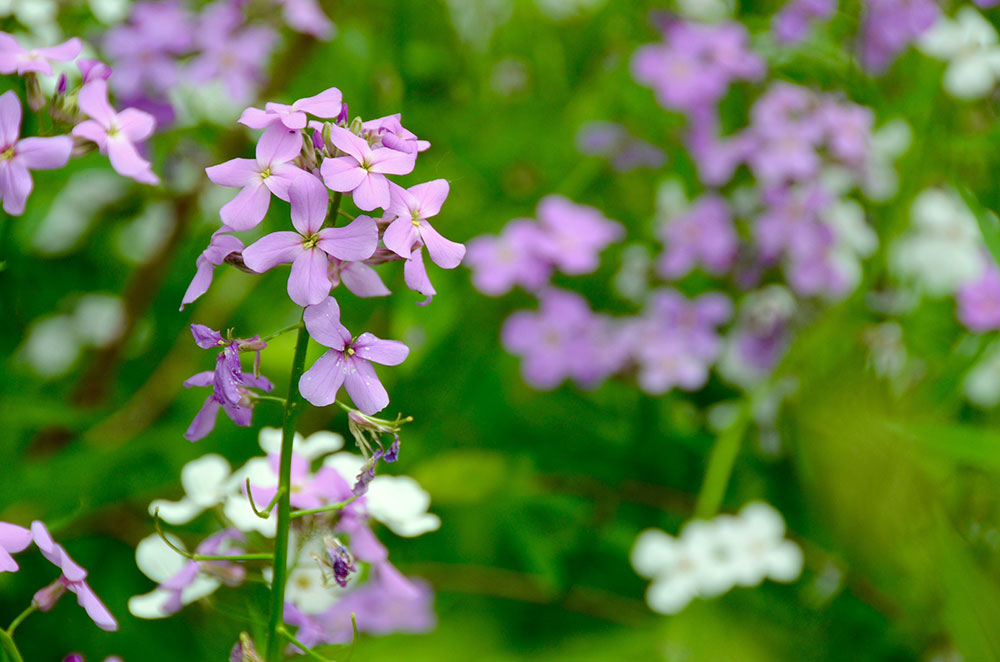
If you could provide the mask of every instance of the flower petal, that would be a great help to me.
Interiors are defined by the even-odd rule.
[[[373,153],[367,141],[359,137],[350,131],[334,124],[330,128],[330,139],[337,148],[354,158],[358,164],[364,162],[366,157]]]
[[[292,105],[293,108],[307,112],[317,117],[326,118],[333,118],[338,116],[341,110],[343,97],[341,92],[337,87],[332,87],[316,95],[295,101]]]
[[[327,189],[317,178],[310,174],[304,174],[293,180],[288,190],[291,207],[291,219],[294,226],[301,234],[307,236],[315,233],[319,230],[326,218],[329,204],[329,195]]]
[[[464,245],[444,238],[426,221],[421,221],[418,230],[432,260],[441,268],[450,269],[457,267],[465,255],[466,250]]]
[[[390,199],[387,179],[383,175],[368,171],[352,193],[354,202],[358,208],[368,212],[378,208],[385,208],[389,203]]]
[[[17,553],[22,551],[28,547],[32,540],[32,535],[29,529],[6,522],[0,522],[0,547],[6,551],[12,553]]]
[[[317,246],[328,254],[341,260],[356,261],[366,259],[372,256],[378,244],[378,230],[376,222],[371,217],[360,215],[345,227],[325,228],[319,232],[319,239]]]
[[[358,186],[367,175],[352,156],[341,156],[333,158],[328,158],[323,161],[320,170],[325,184],[331,190],[344,193],[352,191]]]
[[[155,128],[156,122],[153,116],[148,113],[132,107],[123,110],[117,117],[117,121],[120,131],[126,135],[130,141],[139,142],[146,140],[153,132]]]
[[[185,439],[192,442],[197,441],[205,437],[213,430],[221,403],[212,395],[208,396],[202,407],[184,434]]]
[[[315,406],[323,407],[333,403],[339,390],[345,379],[346,365],[343,354],[336,350],[331,349],[323,354],[301,377],[299,381],[299,391],[306,400]]]
[[[418,238],[418,232],[409,215],[401,215],[388,226],[383,234],[383,242],[387,248],[403,258],[408,258],[413,250],[413,246]]]
[[[406,153],[387,148],[378,148],[373,151],[369,160],[371,172],[376,173],[399,175],[409,174],[413,169],[415,165],[416,153]]]
[[[322,302],[329,294],[332,284],[329,278],[329,260],[325,253],[317,248],[301,251],[293,262],[287,285],[287,289],[289,296],[296,304],[304,307]]]
[[[403,343],[399,341],[381,339],[370,333],[362,333],[352,346],[358,357],[384,365],[394,366],[402,363],[409,354],[409,348]]]
[[[256,147],[256,158],[259,165],[263,167],[267,167],[286,162],[291,160],[297,156],[302,148],[302,137],[299,131],[290,130],[281,125],[277,125],[269,128],[261,135]]]
[[[420,218],[428,218],[437,215],[448,196],[450,189],[448,181],[444,179],[439,179],[416,185],[409,189],[410,194],[417,200],[418,207],[420,211]]]
[[[22,116],[22,110],[20,100],[14,91],[8,91],[0,96],[0,147],[7,148],[14,145],[18,140],[20,133],[20,127]]]
[[[322,345],[333,349],[342,351],[352,339],[350,332],[340,323],[340,311],[338,301],[333,297],[328,297],[323,301],[307,307],[303,314],[304,323],[311,337]]]
[[[340,271],[340,278],[346,288],[356,296],[365,298],[391,295],[391,291],[387,288],[374,268],[362,262],[349,262],[342,265]]]
[[[218,185],[228,187],[244,187],[259,179],[260,170],[255,160],[243,158],[235,158],[220,164],[206,168],[205,171],[211,181]]]
[[[108,101],[107,82],[101,79],[96,79],[83,86],[78,96],[78,106],[87,115],[102,125],[106,130],[117,115]]]
[[[389,403],[389,397],[385,389],[379,380],[372,365],[366,360],[359,358],[352,357],[347,359],[346,374],[344,381],[346,389],[352,400],[359,410],[368,415],[372,415],[385,408]]]
[[[224,224],[238,231],[243,231],[251,229],[257,226],[265,216],[269,207],[271,192],[259,181],[247,185],[229,202],[220,209],[220,216]]]
[[[9,160],[4,164],[0,162],[0,194],[3,200],[3,208],[7,213],[15,216],[23,213],[27,199],[33,188],[33,181],[27,168],[16,160]]]
[[[68,585],[68,589],[77,595],[78,604],[83,607],[92,620],[103,630],[108,631],[115,631],[119,628],[116,620],[107,608],[101,601],[86,582],[81,582]]]
[[[68,162],[73,145],[73,140],[68,136],[57,136],[48,138],[34,137],[26,138],[18,142],[15,152],[17,160],[21,162],[28,168],[34,170],[43,170],[63,168]]]

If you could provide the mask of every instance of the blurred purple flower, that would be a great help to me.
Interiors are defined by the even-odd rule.
[[[789,0],[773,19],[772,30],[776,39],[782,44],[790,44],[799,42],[806,38],[812,23],[826,21],[837,11],[837,0]]]
[[[553,270],[551,264],[538,254],[538,247],[543,240],[543,231],[529,219],[515,219],[507,224],[499,236],[483,235],[469,241],[465,262],[473,271],[472,279],[475,287],[485,294],[496,296],[504,294],[518,284],[529,290],[536,290],[547,283]]]
[[[899,53],[934,25],[940,14],[940,8],[936,0],[868,0],[862,26],[860,32],[860,58],[865,67],[876,74],[885,71]]]
[[[299,32],[311,35],[321,40],[326,40],[333,36],[336,30],[334,25],[323,12],[317,0],[276,0],[283,8],[283,15],[286,22],[291,28]]]
[[[386,365],[398,365],[408,356],[409,348],[401,342],[380,339],[369,333],[363,333],[355,339],[341,323],[339,306],[333,297],[328,297],[324,302],[307,307],[304,314],[305,325],[312,338],[329,349],[300,377],[299,388],[304,398],[312,404],[321,407],[333,403],[342,383],[357,407],[364,413],[370,415],[379,411],[389,404],[389,398],[370,362]]]
[[[631,136],[621,125],[610,122],[599,122],[595,121],[583,124],[577,133],[576,142],[578,150],[583,154],[601,156],[610,160],[615,171],[624,172],[640,168],[659,168],[665,163],[666,157],[663,151],[651,144]]]
[[[987,264],[982,273],[978,278],[962,285],[957,293],[958,315],[960,322],[973,332],[980,333],[1000,329],[1000,271],[988,256],[984,260]]]
[[[667,279],[675,279],[687,274],[699,263],[711,274],[718,275],[724,273],[732,266],[739,248],[739,239],[733,224],[731,214],[724,198],[714,194],[705,194],[692,203],[691,207],[681,216],[668,222],[660,229],[659,236],[664,241],[665,249],[658,263],[658,272]]]
[[[0,32],[0,74],[11,74],[16,72],[19,76],[29,73],[39,73],[50,76],[52,75],[51,61],[69,62],[76,58],[82,49],[82,43],[78,38],[74,37],[56,46],[31,49],[27,49],[21,46],[13,36],[5,32]]]
[[[566,274],[576,275],[594,272],[599,265],[599,254],[609,245],[624,237],[624,228],[618,223],[605,218],[600,211],[592,207],[577,204],[560,195],[548,195],[538,203],[537,213],[544,238],[537,248],[537,252]]]
[[[84,85],[79,94],[78,101],[81,110],[92,119],[83,121],[73,129],[72,134],[92,141],[97,144],[102,154],[108,154],[112,166],[116,171],[139,182],[154,185],[159,183],[159,178],[151,171],[150,163],[137,152],[135,143],[146,140],[152,133],[155,127],[155,120],[148,113],[132,108],[116,113],[108,101],[107,81],[96,79]]]
[[[263,67],[267,62],[278,36],[270,27],[256,26],[243,27],[246,20],[238,6],[224,0],[219,0],[205,8],[200,16],[196,34],[195,43],[200,52],[188,65],[187,74],[194,83],[220,81],[232,101],[239,104],[249,102],[263,79]]]

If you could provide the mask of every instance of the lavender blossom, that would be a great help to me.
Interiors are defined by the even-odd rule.
[[[346,155],[324,159],[321,168],[321,173],[326,184],[331,190],[351,194],[356,205],[364,211],[371,211],[377,208],[387,208],[390,203],[390,193],[386,174],[405,175],[413,171],[416,155],[385,147],[372,148],[367,141],[339,126],[333,125],[329,129],[331,142]]]
[[[602,250],[624,236],[624,228],[618,223],[605,218],[600,211],[592,207],[577,204],[560,195],[548,195],[539,202],[537,213],[543,233],[543,240],[537,248],[538,253],[566,274],[576,275],[594,272],[599,265],[599,255]]]
[[[735,230],[729,209],[724,199],[715,194],[706,194],[694,202],[688,211],[663,226],[659,234],[666,246],[658,264],[658,272],[667,279],[675,279],[688,274],[699,262],[710,274],[719,275],[726,272],[733,265],[739,246],[739,238]]]
[[[139,154],[135,143],[146,140],[152,133],[155,127],[155,121],[151,115],[134,108],[127,108],[117,114],[108,101],[107,81],[98,78],[86,84],[79,93],[78,102],[81,110],[91,118],[80,123],[72,131],[73,135],[96,142],[101,152],[108,155],[112,166],[116,171],[139,182],[154,185],[159,184],[159,179],[151,170],[150,163]]]
[[[4,211],[12,215],[23,214],[27,199],[34,188],[30,170],[61,168],[67,164],[73,145],[72,139],[68,136],[19,138],[21,125],[22,111],[19,99],[13,91],[9,91],[0,96],[0,198],[2,198]]]
[[[499,236],[483,235],[472,239],[468,245],[466,263],[473,271],[472,279],[475,287],[485,294],[496,296],[504,294],[518,284],[529,290],[537,290],[549,281],[553,267],[539,254],[538,247],[543,239],[542,230],[529,219],[515,219],[507,224]]]

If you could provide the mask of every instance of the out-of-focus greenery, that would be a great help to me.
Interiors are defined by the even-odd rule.
[[[638,532],[652,525],[674,532],[691,514],[713,440],[703,413],[686,395],[650,399],[621,381],[585,393],[569,386],[541,394],[522,383],[516,361],[499,347],[499,327],[508,313],[530,302],[522,293],[491,300],[472,289],[466,270],[430,272],[440,295],[425,309],[394,274],[392,304],[352,299],[342,305],[347,326],[410,342],[413,352],[403,367],[383,372],[395,411],[413,415],[395,471],[414,475],[429,492],[442,529],[413,541],[379,532],[399,567],[434,584],[439,627],[428,635],[362,639],[351,660],[507,661],[672,660],[925,660],[956,649],[970,662],[1000,659],[999,489],[1000,443],[996,414],[971,410],[960,398],[960,379],[986,341],[958,331],[951,304],[928,302],[902,320],[911,351],[925,363],[925,377],[901,394],[873,375],[862,338],[866,326],[880,319],[865,305],[864,292],[885,278],[876,255],[858,295],[826,312],[801,335],[779,371],[798,383],[780,418],[781,455],[768,455],[751,436],[741,450],[724,503],[730,511],[755,498],[775,504],[806,552],[806,569],[798,583],[736,590],[667,618],[649,612],[627,554]],[[213,435],[194,445],[181,436],[205,396],[182,389],[183,378],[210,367],[211,359],[190,341],[191,321],[263,335],[295,321],[280,272],[257,278],[222,267],[209,294],[180,314],[176,308],[218,218],[206,213],[196,218],[109,384],[110,396],[99,407],[74,406],[72,395],[95,355],[86,353],[71,376],[44,382],[16,358],[32,320],[69,307],[84,292],[120,292],[138,268],[118,255],[119,232],[150,202],[138,186],[128,201],[105,208],[79,251],[55,258],[34,253],[31,240],[70,173],[107,166],[96,154],[55,173],[40,172],[25,216],[9,220],[9,261],[0,276],[0,344],[4,358],[0,397],[0,521],[45,520],[90,575],[90,583],[122,623],[119,633],[100,632],[68,596],[49,614],[32,616],[17,631],[26,660],[54,660],[76,649],[97,660],[114,653],[129,661],[225,660],[246,616],[264,606],[263,591],[223,591],[165,621],[140,621],[127,612],[127,598],[152,587],[134,565],[134,544],[153,530],[145,508],[154,497],[178,498],[180,467],[206,452],[218,452],[236,464],[257,453],[256,428],[280,422],[274,403],[259,406],[250,430],[221,419]],[[540,196],[559,191],[626,224],[631,238],[651,240],[655,190],[665,171],[615,175],[604,161],[578,155],[573,138],[583,120],[612,119],[668,151],[668,171],[695,185],[694,167],[678,147],[682,117],[664,111],[629,77],[628,59],[637,46],[658,38],[646,19],[653,2],[611,2],[580,17],[554,22],[530,2],[453,1],[482,31],[470,40],[458,37],[445,3],[357,0],[327,6],[340,34],[279,75],[287,81],[278,100],[286,102],[337,85],[354,113],[370,118],[401,111],[405,125],[433,144],[407,183],[447,177],[452,193],[436,226],[460,242],[532,213]],[[776,76],[835,91],[875,109],[880,122],[903,116],[914,128],[915,146],[899,163],[902,186],[897,199],[873,208],[870,220],[884,241],[905,229],[912,195],[929,185],[952,181],[970,188],[987,208],[1000,208],[1000,188],[994,184],[1000,142],[994,104],[959,113],[940,90],[941,64],[908,52],[883,79],[869,79],[852,67],[838,33],[774,60]],[[22,572],[0,575],[0,624],[9,622],[53,573],[37,555],[21,555]],[[249,131],[237,154],[212,152],[225,131],[205,125],[157,146],[157,168],[167,152],[204,147],[208,164],[251,153]],[[602,311],[631,311],[609,288],[619,252],[606,252],[600,272],[571,282]],[[262,370],[283,390],[293,342],[286,335],[265,352]],[[300,429],[347,431],[341,411],[307,409]],[[742,124],[750,92],[742,86],[726,101],[724,122]],[[743,2],[744,20],[764,26],[776,4]],[[740,395],[714,381],[693,402],[706,404]],[[491,31],[486,26],[490,7],[510,5],[510,15]],[[288,205],[275,201],[267,222],[277,226]],[[63,27],[72,34],[74,19],[93,29],[78,8]]]

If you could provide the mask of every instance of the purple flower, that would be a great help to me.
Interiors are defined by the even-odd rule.
[[[621,342],[607,342],[608,335],[601,319],[593,313],[585,299],[574,293],[553,289],[540,294],[539,312],[517,311],[505,321],[501,333],[502,343],[507,351],[522,358],[521,372],[525,380],[533,387],[544,390],[552,389],[567,378],[577,379],[585,384],[591,384],[614,371],[627,355],[627,346]]]
[[[362,132],[367,139],[375,139],[381,146],[410,154],[426,151],[431,146],[428,141],[419,139],[416,135],[401,125],[401,115],[398,113],[362,123]]]
[[[211,386],[213,390],[185,433],[185,438],[193,442],[204,438],[214,427],[218,412],[221,407],[233,422],[239,426],[246,427],[250,425],[252,413],[252,394],[247,388],[258,388],[268,393],[274,386],[264,377],[244,374],[239,356],[241,343],[259,351],[265,344],[257,339],[225,341],[220,333],[202,325],[192,324],[191,329],[197,345],[205,349],[223,349],[217,354],[216,370],[198,373],[184,382],[186,389],[195,386]]]
[[[0,73],[5,74],[16,73],[22,75],[29,73],[41,73],[45,75],[52,75],[51,61],[69,62],[76,58],[82,49],[82,42],[75,37],[55,46],[42,48],[28,49],[21,46],[13,36],[5,32],[0,32]]]
[[[323,541],[327,556],[323,561],[324,565],[328,565],[332,570],[334,579],[339,586],[346,587],[349,575],[357,571],[354,560],[349,551],[339,540],[331,536],[326,536]]]
[[[576,139],[577,149],[584,154],[602,156],[611,160],[612,167],[617,171],[624,172],[639,168],[658,168],[667,160],[663,151],[651,144],[633,137],[621,125],[610,122],[599,122],[595,121],[586,123],[580,127]]]
[[[314,96],[297,100],[290,105],[271,102],[265,103],[265,111],[254,107],[245,109],[240,117],[239,122],[253,129],[263,129],[279,124],[289,129],[299,130],[305,128],[307,124],[307,113],[323,118],[334,118],[339,114],[342,106],[342,92],[334,86]]]
[[[173,614],[181,610],[186,602],[184,593],[192,586],[201,574],[207,575],[229,586],[238,586],[244,581],[246,569],[239,563],[224,561],[200,561],[188,560],[179,571],[157,587],[166,593],[166,598],[161,607],[163,615]],[[197,548],[194,553],[204,555],[237,555],[245,552],[241,547],[230,544],[231,541],[243,542],[245,535],[234,529],[224,529],[205,539]]]
[[[182,299],[180,310],[197,299],[208,290],[212,282],[215,268],[223,263],[230,255],[241,253],[244,249],[243,241],[229,233],[233,229],[224,225],[212,235],[209,245],[199,256],[196,261],[196,273]]]
[[[940,14],[940,8],[936,0],[868,0],[863,24],[860,33],[860,55],[862,63],[870,70],[876,73],[884,72],[899,53],[934,25]]]
[[[705,194],[693,203],[690,209],[681,216],[664,225],[659,233],[666,246],[658,265],[659,273],[666,278],[675,279],[687,274],[700,262],[708,273],[719,275],[726,272],[732,265],[739,247],[739,239],[734,227],[729,209],[724,199],[714,194]]]
[[[624,236],[624,228],[618,223],[607,219],[595,208],[577,204],[560,195],[548,195],[539,202],[537,213],[545,239],[538,247],[539,253],[566,274],[576,275],[594,272],[599,265],[599,254],[606,247]]]
[[[215,2],[202,12],[196,40],[201,52],[191,62],[187,70],[188,76],[196,83],[221,81],[230,97],[236,104],[250,101],[263,78],[263,66],[268,60],[278,35],[271,28],[260,26],[241,27],[245,21],[238,5],[227,2]]]
[[[159,179],[152,171],[149,162],[141,157],[134,144],[148,139],[155,127],[153,116],[134,108],[128,108],[117,114],[108,101],[107,84],[105,80],[96,79],[83,86],[78,97],[79,108],[92,119],[83,121],[73,129],[72,134],[96,142],[102,154],[107,154],[114,169],[122,175],[143,183],[155,185],[159,183]]]
[[[147,94],[161,96],[167,94],[180,80],[179,57],[189,51],[192,44],[191,34],[194,26],[190,14],[173,1],[135,3],[127,24],[116,26],[106,33],[103,40],[103,50],[115,64],[115,75],[111,83],[117,93],[125,97],[135,97]]]
[[[755,80],[763,76],[765,69],[763,61],[747,49],[748,35],[745,27],[737,23],[726,23],[715,25],[691,23],[677,20],[664,27],[664,43],[642,46],[633,56],[631,65],[633,77],[639,82],[653,88],[658,100],[665,107],[693,114],[714,105],[727,93],[730,83],[737,79]]]
[[[205,169],[210,180],[221,186],[242,188],[240,192],[220,209],[220,216],[224,224],[238,231],[245,231],[257,226],[267,213],[272,193],[284,202],[289,200],[289,188],[293,181],[305,172],[290,162],[298,156],[302,147],[302,137],[300,132],[277,126],[264,131],[256,146],[256,159],[236,158]]]
[[[390,193],[390,203],[386,213],[387,217],[396,217],[385,230],[383,237],[384,245],[401,257],[408,259],[413,252],[415,243],[422,242],[427,248],[431,258],[439,267],[450,269],[458,266],[465,254],[465,247],[461,244],[443,238],[432,226],[427,219],[438,214],[449,192],[449,183],[442,178],[405,189],[393,183],[389,183]]]
[[[475,287],[485,294],[496,296],[504,294],[518,284],[529,290],[537,290],[548,282],[553,269],[550,263],[538,254],[538,247],[543,241],[543,231],[530,219],[515,219],[507,224],[499,236],[485,235],[474,238],[469,243],[465,262],[473,271],[472,279]]]
[[[116,620],[85,581],[87,572],[72,560],[61,545],[56,544],[42,521],[35,520],[31,526],[31,532],[34,542],[45,558],[60,569],[62,574],[53,584],[40,590],[35,594],[34,603],[43,611],[49,611],[65,590],[69,590],[75,594],[80,605],[100,628],[107,631],[115,631],[118,627]]]
[[[392,293],[385,285],[375,269],[363,262],[353,262],[343,261],[332,257],[329,262],[329,269],[328,276],[334,289],[342,282],[347,289],[357,296],[363,298],[387,296]]]
[[[386,147],[371,148],[367,141],[355,135],[346,129],[333,125],[330,129],[331,142],[346,155],[324,159],[321,168],[321,173],[328,189],[344,193],[352,193],[355,204],[365,212],[380,208],[386,209],[390,202],[389,184],[385,174],[402,175],[410,173],[415,165],[416,152],[409,154]]]
[[[979,333],[1000,329],[1000,271],[989,259],[989,264],[983,271],[980,277],[961,286],[957,294],[959,320],[969,329],[974,332]]]
[[[11,555],[20,552],[27,548],[32,539],[32,534],[28,529],[12,524],[0,521],[0,572],[16,571],[20,568]]]
[[[321,183],[311,174],[303,174],[290,185],[288,192],[291,203],[291,218],[297,232],[285,231],[270,233],[243,250],[243,260],[250,269],[262,273],[279,264],[292,263],[287,288],[291,300],[302,307],[319,303],[329,294],[332,285],[329,275],[329,256],[343,260],[361,260],[372,256],[378,242],[378,229],[374,220],[364,215],[359,216],[346,227],[321,229],[328,211],[328,193]]]
[[[314,474],[311,469],[311,458],[297,453],[293,453],[291,465],[290,480],[291,489],[290,502],[295,509],[312,509],[331,504],[343,502],[353,496],[350,487],[341,475],[331,466],[323,466]],[[259,480],[251,476],[250,494],[254,502],[260,504],[270,503],[277,492],[277,486],[280,463],[280,455],[276,453],[269,453],[266,459],[269,471],[263,471]]]
[[[22,114],[20,101],[14,91],[9,91],[0,96],[0,194],[2,198],[4,211],[12,215],[23,214],[27,199],[33,188],[33,181],[29,170],[62,168],[68,162],[73,145],[72,139],[68,136],[59,136],[46,138],[34,137],[19,139]]]
[[[426,296],[426,299],[422,302],[418,302],[418,305],[428,305],[437,292],[430,281],[423,261],[422,244],[418,244],[404,264],[404,281],[408,288]]]
[[[322,11],[317,0],[276,0],[283,8],[283,15],[286,22],[291,28],[299,32],[312,35],[318,39],[323,40],[330,38],[335,32],[335,26]]]
[[[389,397],[371,365],[371,361],[384,365],[398,365],[408,356],[409,348],[399,341],[383,340],[369,333],[363,333],[355,339],[340,322],[340,311],[336,300],[329,296],[324,302],[307,307],[304,314],[305,325],[312,338],[329,349],[300,377],[299,388],[304,398],[315,406],[326,406],[334,402],[342,383],[357,407],[365,414],[372,415],[388,405]]]
[[[111,76],[112,70],[107,64],[97,59],[81,59],[77,61],[77,65],[81,73],[82,81],[82,86],[95,80],[107,80]]]
[[[789,44],[801,41],[807,36],[811,23],[828,20],[835,13],[837,6],[836,0],[789,0],[774,18],[772,29],[776,39],[782,44]]]

